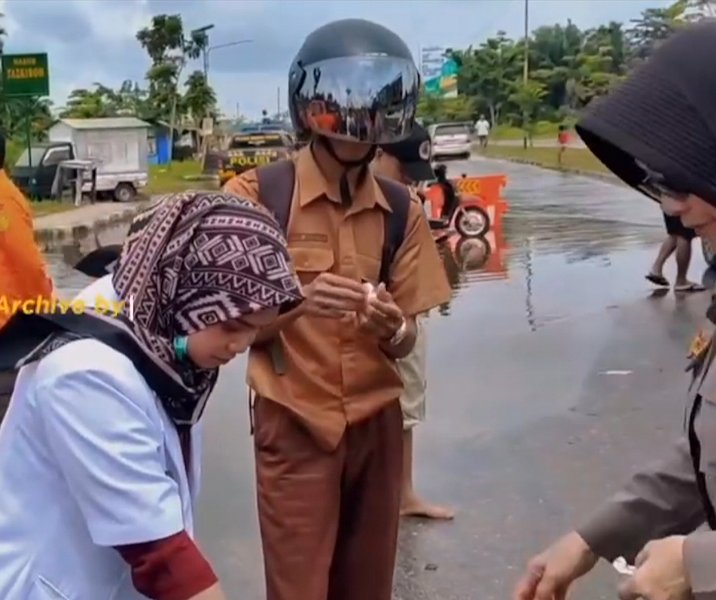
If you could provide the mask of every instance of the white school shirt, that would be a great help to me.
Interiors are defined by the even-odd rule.
[[[39,362],[21,369],[7,414],[0,428],[0,600],[134,600],[146,598],[134,589],[129,568],[113,546],[144,542],[164,538],[184,530],[193,533],[192,507],[198,490],[200,432],[194,427],[191,476],[187,477],[177,432],[153,392],[128,358],[94,339],[72,341]],[[92,284],[78,296],[91,306],[98,295],[108,300],[117,299],[109,276]]]

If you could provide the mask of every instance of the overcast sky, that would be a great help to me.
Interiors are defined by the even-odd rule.
[[[148,24],[153,14],[182,14],[185,30],[215,24],[209,43],[213,46],[251,38],[251,43],[212,51],[209,78],[217,93],[224,114],[234,116],[238,110],[249,117],[257,117],[263,108],[276,111],[278,95],[284,109],[288,66],[305,36],[319,26],[332,20],[351,17],[366,18],[390,27],[403,37],[417,57],[421,45],[460,47],[479,43],[500,29],[515,37],[520,36],[523,29],[524,0],[0,0],[0,12],[5,13],[4,26],[8,33],[5,52],[45,52],[49,54],[51,96],[56,105],[62,106],[70,90],[97,82],[114,88],[127,78],[142,82],[150,61],[134,37],[137,31]],[[669,5],[668,0],[530,0],[530,28],[571,20],[581,27],[590,27],[613,20],[625,22],[637,17],[644,8]]]

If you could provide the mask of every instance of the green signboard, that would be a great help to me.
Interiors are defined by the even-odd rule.
[[[24,54],[2,55],[2,92],[5,97],[43,97],[49,95],[49,80],[48,57],[44,52],[40,54]]]

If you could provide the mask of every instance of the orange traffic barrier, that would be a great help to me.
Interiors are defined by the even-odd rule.
[[[457,193],[462,196],[462,203],[468,203],[472,200],[485,210],[490,219],[491,227],[502,228],[502,216],[508,209],[508,204],[501,194],[507,183],[507,175],[495,175],[462,177],[451,180]],[[441,218],[444,201],[444,196],[442,188],[434,183],[425,192],[426,199],[430,202],[430,213],[432,220]]]
[[[468,195],[479,196],[489,203],[497,203],[502,197],[502,191],[507,183],[507,177],[503,174],[495,175],[475,176],[455,178],[453,181],[457,192]]]

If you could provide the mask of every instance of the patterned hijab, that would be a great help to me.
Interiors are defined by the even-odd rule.
[[[113,286],[125,307],[125,314],[115,319],[94,313],[86,316],[97,326],[95,334],[85,320],[78,326],[71,323],[23,360],[23,364],[39,359],[72,340],[88,337],[112,341],[111,345],[124,349],[161,399],[168,414],[177,425],[191,425],[197,422],[218,377],[218,369],[203,369],[178,361],[173,348],[174,337],[189,335],[211,325],[239,318],[263,309],[288,307],[301,301],[300,285],[291,264],[284,236],[272,215],[261,206],[234,195],[210,192],[188,192],[163,197],[134,219],[113,273]]]

